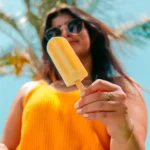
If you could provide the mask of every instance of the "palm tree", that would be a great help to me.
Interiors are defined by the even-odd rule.
[[[72,5],[78,5],[79,1],[75,0],[37,0],[35,5],[33,0],[24,0],[27,9],[25,15],[20,19],[13,18],[8,15],[4,12],[0,11],[0,17],[2,20],[2,22],[0,26],[0,32],[1,32],[8,36],[14,43],[14,44],[6,48],[1,52],[0,59],[0,75],[12,74],[16,74],[18,76],[29,76],[33,78],[35,78],[37,74],[38,74],[41,67],[41,63],[40,61],[38,51],[39,53],[41,48],[40,41],[40,29],[46,12],[50,9],[61,3],[66,3]],[[144,17],[143,20],[139,20],[138,22],[129,22],[118,25],[115,29],[117,32],[119,37],[122,38],[127,39],[125,40],[131,43],[136,39],[132,37],[138,35],[140,35],[143,37],[150,38],[150,18],[148,17]],[[86,4],[87,5],[82,5],[83,9],[91,13],[93,13],[98,6],[97,3],[98,3],[102,2],[98,0],[80,0],[80,3]],[[129,32],[130,34],[130,38],[124,35],[128,35]],[[10,25],[9,26],[6,31],[6,25]],[[15,36],[12,31],[12,30],[16,32]],[[16,36],[17,33],[18,37],[18,38],[14,37]]]
[[[10,46],[6,49],[1,52],[0,59],[0,75],[10,74],[23,75],[27,75],[26,73],[33,78],[34,78],[40,69],[40,63],[38,54],[37,56],[37,51],[40,51],[41,47],[40,42],[40,30],[43,20],[44,17],[47,11],[60,3],[68,3],[68,1],[66,0],[40,0],[36,1],[36,4],[33,3],[33,0],[24,0],[24,4],[26,5],[27,11],[26,9],[26,14],[19,20],[8,15],[4,12],[0,11],[0,18],[1,18],[3,22],[0,26],[0,32],[1,32],[8,36],[14,43],[14,45]],[[76,4],[76,0],[72,0],[71,3],[75,5]],[[10,26],[6,31],[6,24]],[[17,33],[14,35],[12,32],[12,30]],[[16,39],[16,34],[17,34],[20,40],[19,41],[17,37]]]

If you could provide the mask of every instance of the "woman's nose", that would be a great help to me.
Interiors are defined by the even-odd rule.
[[[61,29],[61,36],[65,38],[69,36],[69,33],[66,27],[65,27]]]

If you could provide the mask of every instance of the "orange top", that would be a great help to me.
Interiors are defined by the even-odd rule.
[[[77,114],[74,108],[75,102],[79,100],[80,96],[78,90],[71,92],[61,92],[51,87],[45,82],[41,82],[41,83],[31,90],[26,96],[24,100],[24,108],[22,122],[22,126],[21,137],[20,142],[16,150],[76,150],[109,150],[110,144],[110,138],[108,134],[104,125],[99,121],[93,121],[85,119],[82,115]]]

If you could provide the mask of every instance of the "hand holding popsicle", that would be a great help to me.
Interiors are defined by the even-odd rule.
[[[77,114],[84,115],[85,118],[89,120],[99,120],[103,122],[106,126],[108,133],[118,141],[122,143],[127,143],[131,140],[133,133],[134,126],[130,119],[129,119],[127,114],[126,99],[126,95],[121,88],[121,87],[115,84],[111,83],[107,81],[98,79],[94,82],[88,87],[83,90],[83,94],[79,101],[78,100],[74,106],[77,110]]]
[[[126,96],[122,89],[118,86],[109,82],[103,80],[99,80],[95,81],[92,85],[85,89],[81,81],[88,75],[87,71],[85,69],[79,59],[76,55],[72,48],[65,38],[61,37],[54,37],[48,42],[47,46],[47,50],[56,67],[58,71],[62,77],[67,87],[76,84],[77,88],[83,93],[84,91],[84,95],[82,95],[81,99],[75,104],[75,108],[76,108],[78,113],[84,115],[87,119],[96,120],[102,120],[105,124],[109,133],[113,135],[114,135],[116,131],[120,128],[121,135],[123,130],[127,129],[126,130],[128,134],[126,138],[128,139],[128,137],[130,130],[127,126],[127,122],[125,118],[127,109],[125,103]],[[122,124],[126,127],[120,127],[120,124]]]

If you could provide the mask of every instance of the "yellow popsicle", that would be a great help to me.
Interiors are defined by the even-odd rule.
[[[70,45],[66,39],[62,37],[52,37],[48,42],[47,47],[47,51],[56,67],[61,76],[64,81],[66,85],[66,86],[70,86],[76,84],[79,89],[82,90],[84,87],[82,83],[81,82],[88,74],[86,70],[79,59]]]

